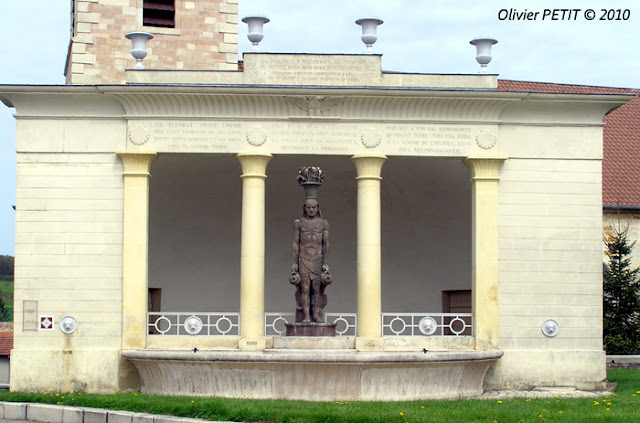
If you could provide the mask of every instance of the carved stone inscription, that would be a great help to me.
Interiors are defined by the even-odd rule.
[[[261,74],[268,72],[272,81],[283,81],[283,83],[301,85],[331,85],[336,84],[361,85],[380,75],[380,70],[372,65],[371,59],[367,57],[362,58],[350,57],[346,60],[342,60],[338,57],[333,59],[326,56],[315,56],[311,55],[291,56],[281,55],[269,58],[268,67],[258,65]]]
[[[403,155],[431,155],[462,156],[467,155],[473,145],[474,136],[472,127],[461,127],[457,126],[453,127],[438,125],[415,125],[408,128],[404,126],[390,125],[386,127],[387,131],[385,142],[396,147],[398,154]]]
[[[495,137],[498,131],[490,126],[471,125],[414,124],[392,123],[341,123],[321,121],[302,122],[290,121],[266,122],[210,121],[148,121],[143,124],[150,132],[149,141],[142,147],[130,141],[129,148],[133,150],[142,149],[160,152],[231,153],[259,150],[277,154],[356,154],[366,152],[375,152],[391,155],[422,156],[442,156],[465,157],[481,150],[476,141],[480,134],[491,134]]]

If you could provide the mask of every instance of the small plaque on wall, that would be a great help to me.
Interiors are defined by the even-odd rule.
[[[54,329],[54,316],[50,315],[43,315],[39,316],[39,330],[42,331],[53,331]]]
[[[38,312],[38,302],[34,300],[24,300],[23,303],[23,331],[37,331],[39,324],[37,312]]]

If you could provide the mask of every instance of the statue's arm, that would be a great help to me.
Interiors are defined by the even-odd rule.
[[[328,271],[328,264],[329,242],[329,225],[327,220],[324,220],[324,227],[322,235],[322,245],[323,261],[322,259],[323,270]]]
[[[294,263],[292,266],[292,271],[297,273],[298,269],[299,249],[300,249],[299,245],[300,241],[300,233],[301,223],[299,219],[294,220],[294,234],[292,246],[292,254]]]

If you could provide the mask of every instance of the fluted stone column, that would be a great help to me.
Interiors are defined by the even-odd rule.
[[[242,166],[242,209],[240,282],[241,286],[240,293],[240,349],[265,349],[264,326],[264,286],[265,256],[265,189],[266,169],[269,162],[273,157],[269,154],[241,154],[236,156]]]
[[[357,172],[357,312],[357,329],[356,348],[360,350],[374,350],[383,348],[382,338],[381,301],[381,226],[380,177],[382,166],[388,157],[378,154],[354,155],[351,159],[355,165]]]
[[[136,153],[122,152],[118,154],[124,165],[123,248],[123,283],[122,294],[123,298],[122,313],[123,330],[122,339],[122,349],[142,349],[146,347],[148,292],[148,237],[150,164],[157,159],[157,153]]]
[[[474,318],[475,348],[479,350],[497,349],[499,345],[498,333],[499,325],[498,302],[498,195],[499,167],[506,158],[495,157],[491,158],[469,157],[463,162],[471,171],[472,197],[472,307]]]

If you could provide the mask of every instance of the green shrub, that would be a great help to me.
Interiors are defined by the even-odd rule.
[[[608,355],[635,355],[640,350],[638,343],[627,337],[622,335],[606,335],[604,338],[604,348]]]

